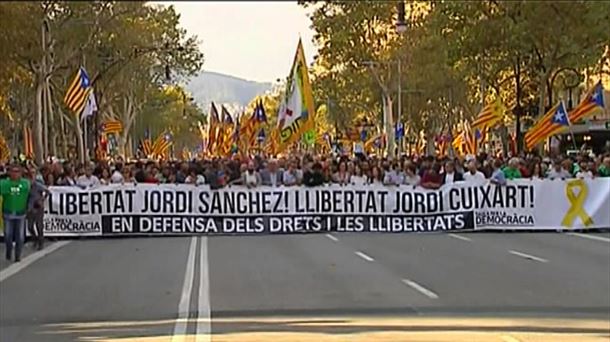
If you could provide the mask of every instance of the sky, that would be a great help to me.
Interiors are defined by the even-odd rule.
[[[181,15],[180,22],[190,35],[197,35],[201,42],[201,49],[204,54],[203,70],[218,72],[250,80],[262,82],[274,82],[278,78],[283,79],[288,76],[294,56],[299,37],[302,38],[307,62],[311,64],[316,51],[312,39],[314,32],[309,27],[311,23],[307,15],[307,11],[293,2],[168,2],[161,3],[174,5],[177,12]]]

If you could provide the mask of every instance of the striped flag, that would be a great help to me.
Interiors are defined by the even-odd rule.
[[[32,133],[31,129],[27,126],[25,126],[24,129],[23,137],[24,141],[24,153],[26,157],[30,159],[34,158],[34,153],[33,140]]]
[[[217,155],[224,155],[229,154],[232,142],[231,135],[234,124],[232,116],[224,106],[221,106],[221,110],[222,120],[219,131],[216,152]]]
[[[463,146],[465,142],[465,137],[464,132],[460,132],[462,133],[457,134],[453,140],[452,141],[452,145],[455,151],[459,153],[457,154],[464,154],[464,150]]]
[[[605,105],[604,102],[604,89],[600,81],[586,93],[583,99],[569,114],[569,122],[575,123],[589,116],[595,112],[599,110],[603,110]]]
[[[266,111],[261,99],[256,106],[251,119],[252,121],[249,133],[248,142],[249,147],[253,147],[259,141],[258,136],[260,133],[260,129],[263,124],[267,123]]]
[[[207,147],[208,153],[214,153],[214,148],[217,143],[220,129],[220,121],[218,112],[214,103],[212,101],[211,105],[211,109],[209,125],[208,134],[208,142]]]
[[[565,112],[565,106],[560,102],[552,108],[526,133],[525,138],[526,148],[532,149],[535,145],[551,136],[561,133],[566,129],[565,122],[555,119],[559,112]],[[579,121],[604,108],[604,90],[600,81],[595,86],[588,90],[583,99],[567,116],[568,123],[574,123]]]
[[[80,67],[68,89],[65,95],[63,100],[67,107],[72,111],[78,116],[82,113],[85,106],[89,97],[89,95],[92,90],[89,77],[83,67]]]
[[[150,130],[147,128],[144,133],[144,138],[141,142],[140,145],[140,149],[145,156],[147,157],[151,155],[152,155],[152,145],[150,137]]]
[[[157,138],[154,142],[152,146],[152,151],[151,155],[158,157],[162,157],[172,144],[172,138],[171,133],[164,131]]]
[[[477,146],[475,132],[473,132],[471,126],[467,122],[464,126],[464,139],[465,147],[464,152],[467,154],[471,154],[476,155],[477,150]]]
[[[527,149],[530,150],[536,145],[551,136],[561,132],[567,127],[555,119],[556,116],[565,115],[565,108],[562,101],[560,101],[554,106],[528,130],[525,136],[525,144]]]
[[[506,108],[498,98],[497,100],[485,106],[478,115],[476,119],[472,122],[472,127],[476,129],[492,128],[496,126],[502,122]]]
[[[102,126],[102,131],[107,134],[117,134],[121,132],[122,132],[123,127],[121,122],[117,120],[111,120],[113,121],[108,121],[103,123]]]

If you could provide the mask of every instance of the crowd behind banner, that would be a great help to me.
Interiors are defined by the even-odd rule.
[[[164,235],[240,235],[336,232],[399,233],[422,232],[447,232],[480,229],[528,229],[533,230],[587,228],[604,228],[610,226],[610,178],[547,181],[543,180],[512,180],[502,185],[481,181],[450,183],[433,190],[413,186],[353,185],[345,186],[334,184],[311,187],[278,187],[264,186],[253,188],[241,186],[212,190],[207,185],[195,186],[184,184],[142,184],[136,185],[116,184],[84,190],[70,187],[51,188],[51,195],[47,202],[45,216],[45,233],[58,236],[83,235],[97,236]]]
[[[128,194],[115,197],[134,201],[137,197],[143,209],[160,201],[167,202],[165,198],[147,197],[136,184],[163,185],[163,189],[175,188],[177,194],[190,194],[196,201],[200,193],[227,192],[250,198],[251,193],[261,193],[268,200],[298,198],[289,189],[308,194],[305,189],[341,188],[354,190],[353,198],[369,192],[389,191],[388,198],[400,198],[394,193],[417,193],[438,192],[445,209],[451,207],[449,192],[442,190],[452,187],[472,189],[459,193],[472,201],[478,195],[483,202],[495,196],[490,189],[501,188],[521,190],[512,183],[517,180],[536,185],[530,190],[538,200],[540,190],[553,195],[534,207],[523,207],[514,212],[503,210],[474,211],[466,207],[459,207],[460,217],[445,217],[446,211],[427,209],[422,215],[432,215],[433,219],[417,218],[427,222],[422,231],[431,231],[435,225],[449,229],[491,227],[533,227],[540,224],[532,212],[549,205],[558,205],[559,198],[566,203],[579,203],[586,197],[597,202],[592,208],[590,203],[586,211],[595,213],[608,204],[608,184],[599,178],[610,179],[610,151],[596,156],[583,153],[571,157],[559,155],[552,158],[529,154],[504,160],[483,154],[454,159],[437,157],[403,156],[395,159],[366,155],[344,156],[298,154],[274,159],[259,156],[243,159],[235,157],[185,161],[124,161],[120,159],[87,164],[76,164],[70,161],[50,160],[39,167],[29,165],[24,169],[30,183],[39,189],[35,203],[40,201],[48,187],[52,191],[43,214],[30,204],[27,208],[31,235],[40,236],[45,233],[61,235],[71,229],[76,235],[88,231],[101,232],[109,227],[133,224],[134,216],[150,216],[144,221],[148,230],[162,212],[125,212],[126,221],[110,221],[105,214],[91,221],[83,220],[89,213],[73,209],[88,205],[80,193],[98,193],[102,196],[118,191]],[[337,228],[344,227],[346,220],[370,230],[374,223],[363,223],[366,218],[351,215],[329,218],[336,207],[310,214],[321,218],[315,226]],[[394,214],[400,216],[414,214],[408,210],[400,212],[377,203],[371,210],[374,215]],[[189,225],[206,226],[198,211],[188,212],[183,215],[191,216]],[[247,224],[251,227],[261,225],[266,229],[279,223],[252,218]],[[602,227],[605,219],[597,220],[594,225],[583,218],[572,220],[583,227]],[[293,199],[293,210],[278,211],[278,216],[294,217],[301,216]],[[574,225],[558,222],[546,223],[545,228],[557,228]],[[44,214],[42,232],[37,234],[36,224]],[[163,225],[183,225],[182,220],[157,223]],[[0,178],[7,178],[4,166],[0,166]],[[402,222],[404,226],[415,227],[416,223]],[[546,212],[557,212],[558,208],[548,207]],[[509,189],[501,198],[513,196]],[[222,213],[223,221],[232,211]],[[162,196],[172,196],[171,192],[163,191]],[[279,195],[273,192],[284,192],[288,195]],[[214,222],[216,226],[223,226],[222,222]],[[580,218],[582,212],[578,211],[576,218]],[[569,211],[569,206],[561,210]]]

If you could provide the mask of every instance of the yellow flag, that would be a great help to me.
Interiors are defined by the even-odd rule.
[[[300,139],[303,133],[313,128],[315,111],[312,90],[308,75],[308,70],[301,40],[299,40],[295,57],[287,85],[284,98],[280,105],[278,116],[278,152],[282,152],[289,146]]]

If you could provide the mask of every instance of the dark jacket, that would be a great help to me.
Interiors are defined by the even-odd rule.
[[[320,171],[311,171],[307,170],[303,175],[303,184],[306,186],[319,186],[325,183],[326,180],[324,174]]]
[[[454,170],[453,177],[453,182],[462,181],[464,180],[463,175],[462,173],[455,171]],[[446,173],[443,173],[442,176],[442,184],[446,184]]]
[[[204,175],[206,182],[210,185],[210,189],[219,189],[223,187],[223,185],[220,181],[218,175],[218,171],[214,169],[209,169]]]

